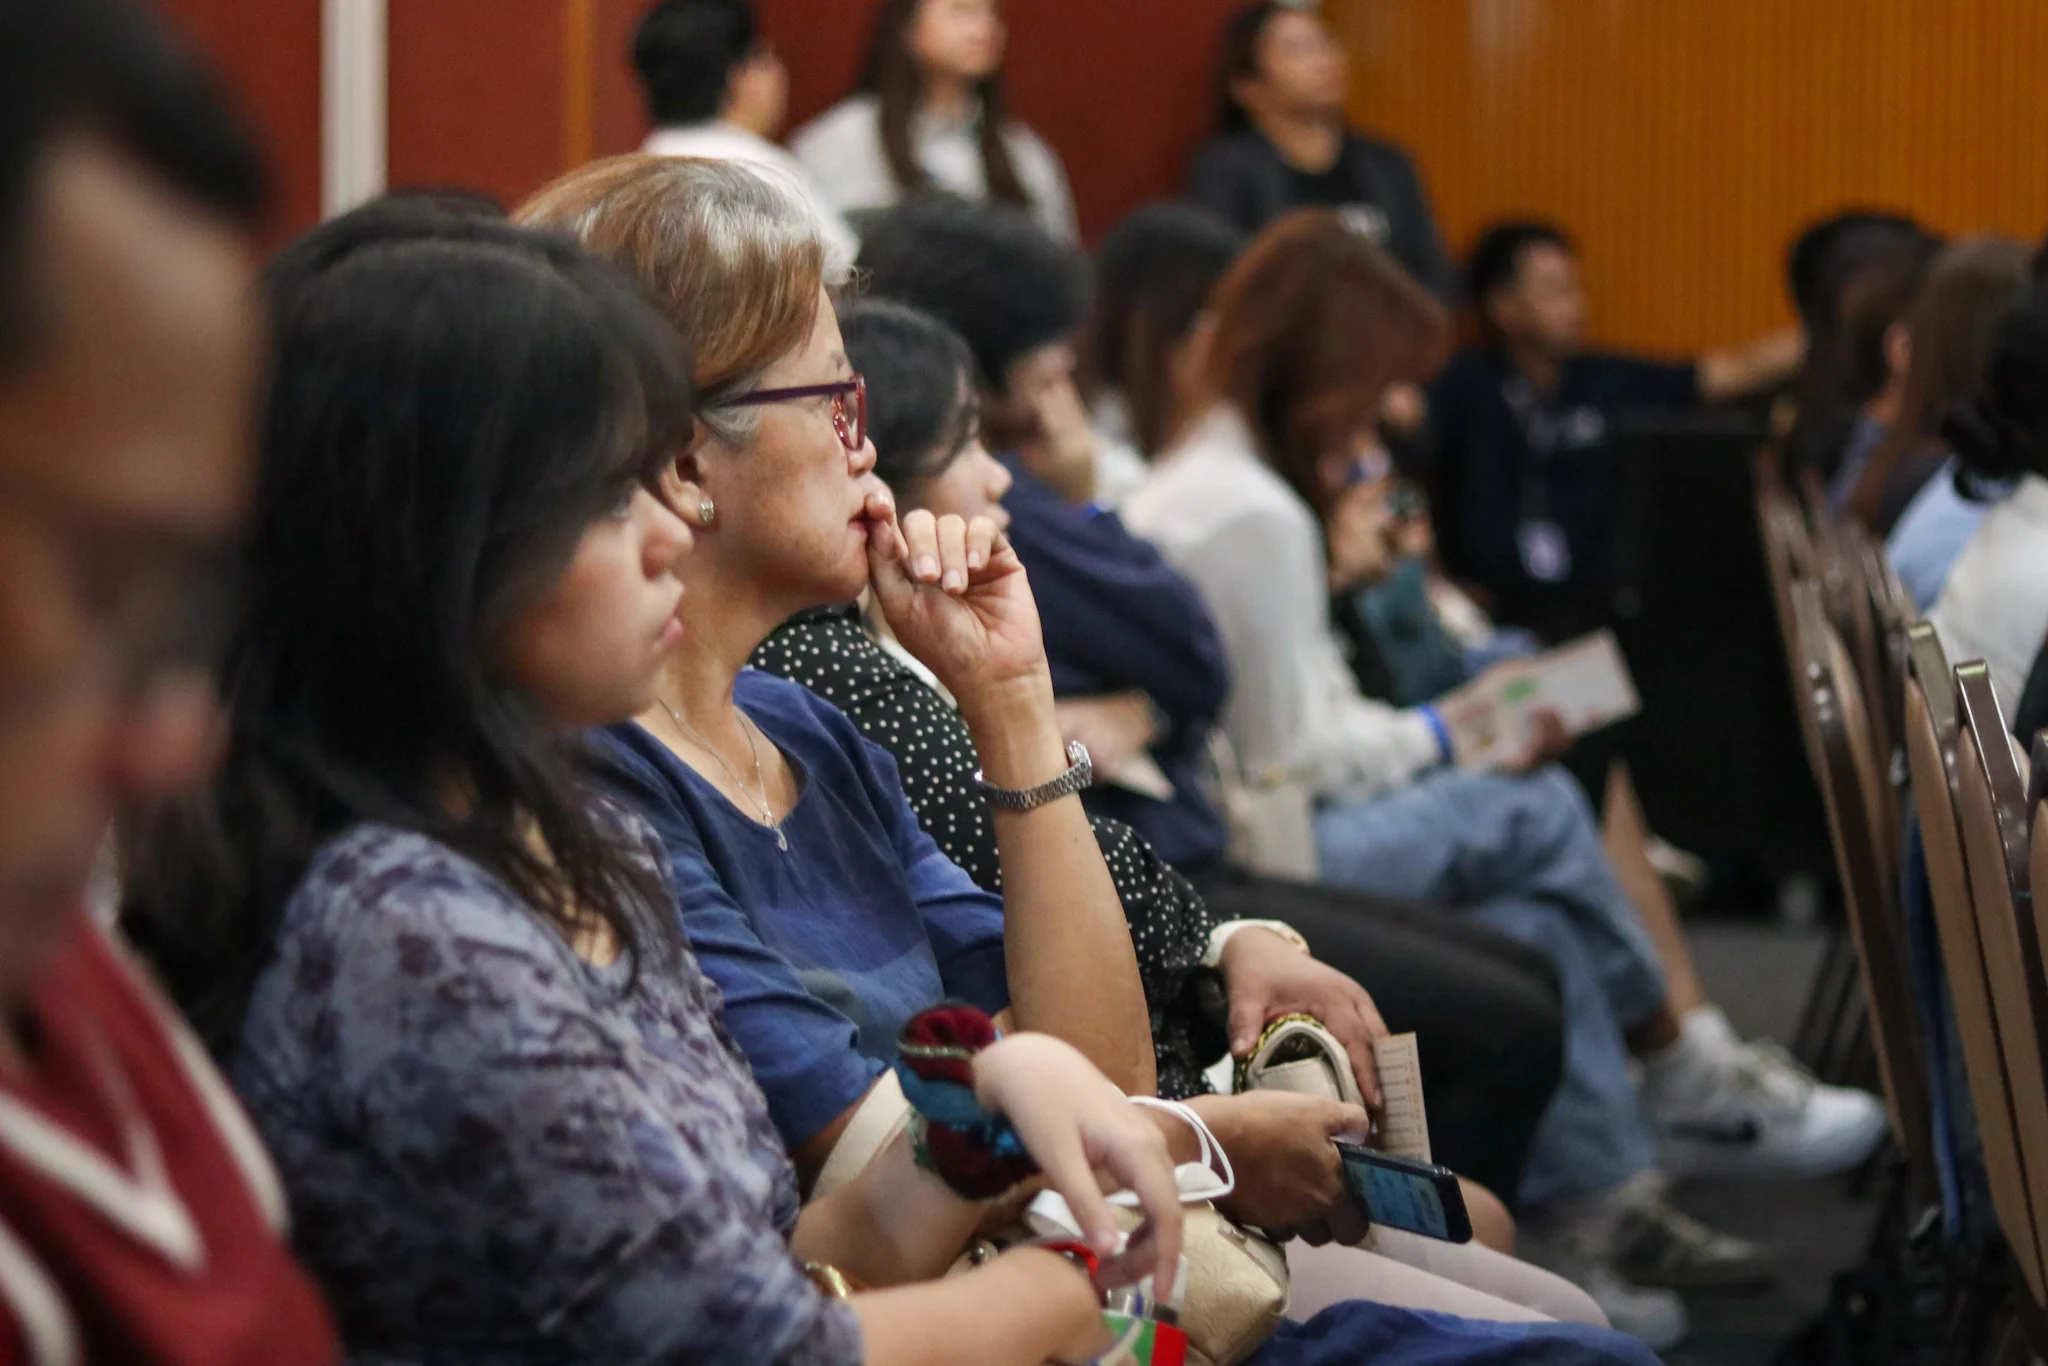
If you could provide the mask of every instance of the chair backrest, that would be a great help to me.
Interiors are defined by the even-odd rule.
[[[1903,715],[1903,685],[1910,661],[1910,634],[1912,627],[1920,621],[1920,613],[1892,565],[1883,543],[1874,537],[1865,535],[1860,542],[1865,568],[1865,582],[1870,589],[1886,666]],[[1898,732],[1903,741],[1903,727]]]
[[[1955,762],[1958,825],[2005,1068],[2022,1168],[2026,1174],[2036,1251],[2048,1258],[2048,1070],[2048,975],[2044,975],[2040,930],[2034,915],[2026,791],[1987,668],[1980,660],[1957,665],[1954,674],[1959,720]]]
[[[1754,486],[1758,521],[1777,618],[1795,693],[1802,687],[1790,589],[1793,582],[1815,574],[1815,553],[1805,518],[1783,482],[1773,452],[1766,450],[1759,453],[1754,462]]]
[[[1899,815],[1871,742],[1871,731],[1856,674],[1823,606],[1821,584],[1803,579],[1790,586],[1802,681],[1798,701],[1826,811],[1854,943],[1868,999],[1874,1047],[1894,1129],[1922,1195],[1934,1189],[1930,1105],[1897,894],[1896,825]]]
[[[1842,519],[1832,528],[1828,543],[1837,600],[1835,621],[1857,669],[1869,707],[1875,745],[1888,777],[1893,773],[1893,761],[1898,751],[1900,698],[1891,694],[1897,676],[1887,662],[1882,581],[1873,578],[1872,539],[1859,524]]]
[[[2048,1268],[2036,1230],[2032,1190],[2048,1190],[2048,1171],[2028,1172],[2023,1155],[2005,1045],[1987,961],[1993,951],[2016,964],[2020,948],[2011,926],[1980,928],[1964,856],[1956,802],[1957,697],[1943,650],[1931,626],[1921,622],[1912,628],[1910,670],[1903,689],[1907,765],[1920,826],[1932,904],[1957,1024],[1958,1039],[1975,1112],[1996,1216],[2036,1304],[2048,1293]],[[2037,1093],[2043,1080],[2038,1068],[2025,1076]],[[2035,1095],[2028,1103],[2048,1110],[2048,1099]]]

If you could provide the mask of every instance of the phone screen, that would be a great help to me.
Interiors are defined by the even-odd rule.
[[[1374,1162],[1345,1146],[1340,1145],[1349,1185],[1363,1201],[1373,1222],[1439,1239],[1451,1239],[1453,1235],[1443,1202],[1433,1180],[1427,1175]]]

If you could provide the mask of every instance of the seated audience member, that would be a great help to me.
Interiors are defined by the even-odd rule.
[[[1626,1250],[1623,1212],[1658,1223],[1666,1206],[1643,1191],[1661,1133],[1666,1160],[1697,1171],[1803,1173],[1853,1166],[1883,1137],[1883,1112],[1869,1096],[1818,1086],[1773,1053],[1738,1044],[1718,1011],[1673,1012],[1655,949],[1604,857],[1597,827],[1575,784],[1532,754],[1522,775],[1449,772],[1441,723],[1425,711],[1399,711],[1359,695],[1329,628],[1330,555],[1318,517],[1346,494],[1355,455],[1373,440],[1385,384],[1421,371],[1445,331],[1441,312],[1384,255],[1334,214],[1304,210],[1269,229],[1230,270],[1213,298],[1199,400],[1127,514],[1204,593],[1223,640],[1234,683],[1221,724],[1249,771],[1288,773],[1317,800],[1316,831],[1324,877],[1390,894],[1434,897],[1551,955],[1565,986],[1568,1079],[1545,1119],[1520,1197],[1551,1217],[1529,1221],[1530,1241],[1600,1294],[1617,1291],[1612,1262]],[[1755,1274],[1755,1252],[1695,1228],[1664,1243],[1671,1279]],[[1644,1061],[1643,1105],[1630,1081],[1624,1035]]]
[[[788,71],[771,45],[759,32],[751,0],[660,0],[643,16],[635,32],[631,54],[653,129],[641,146],[646,153],[745,162],[785,177],[817,215],[819,229],[836,264],[851,263],[859,242],[839,213],[823,204],[799,160],[773,140],[782,133],[787,115]]]
[[[353,1357],[391,1361],[1016,1362],[1085,1355],[1100,1336],[1096,1288],[1062,1257],[1020,1250],[958,1278],[839,1301],[811,1282],[804,1258],[876,1286],[907,1285],[943,1268],[984,1213],[894,1144],[840,1194],[805,1207],[763,1100],[675,923],[674,896],[650,831],[589,787],[582,732],[648,705],[665,652],[680,634],[678,566],[692,535],[667,502],[696,503],[669,463],[691,429],[687,365],[675,336],[626,281],[567,244],[487,223],[387,217],[375,232],[341,220],[337,249],[306,251],[272,279],[277,330],[250,561],[262,566],[234,634],[228,758],[205,803],[166,811],[136,837],[128,915],[152,929],[164,966],[211,1029],[286,1178],[301,1247],[332,1297]],[[1008,1118],[1100,1248],[1111,1235],[1092,1166],[1140,1191],[1158,1239],[1101,1266],[1111,1283],[1175,1255],[1179,1216],[1159,1131],[1074,1051],[1042,1036],[1016,1035],[971,1056],[975,1100]]]
[[[1225,917],[1276,918],[1302,932],[1327,962],[1392,994],[1399,1028],[1423,1031],[1451,1066],[1446,1152],[1477,1160],[1455,1168],[1512,1192],[1549,1084],[1550,1067],[1500,1093],[1498,1067],[1474,1064],[1494,1053],[1501,1014],[1481,1008],[1485,998],[1531,966],[1487,934],[1431,945],[1441,921],[1432,911],[1346,891],[1256,876],[1227,862],[1225,824],[1207,787],[1207,739],[1228,684],[1214,628],[1192,586],[1110,513],[1072,505],[1055,488],[1086,487],[1091,440],[1073,388],[1071,335],[1080,323],[1079,260],[1021,216],[985,206],[934,200],[905,205],[877,224],[861,260],[866,288],[943,316],[966,341],[976,415],[1019,440],[997,462],[984,454],[957,464],[962,485],[928,506],[999,515],[1044,607],[1043,630],[1064,734],[1086,742],[1111,777],[1083,794],[1091,811],[1134,825],[1149,847],[1191,877]],[[970,746],[959,766],[926,783],[943,809],[926,814],[926,827],[985,885],[993,877],[993,841],[972,803],[945,799],[975,767]],[[926,502],[925,481],[909,477],[903,463],[926,455],[936,436],[878,452],[878,470],[900,497]],[[1166,786],[1146,795],[1116,785],[1116,774],[1138,755],[1155,762]],[[1472,1150],[1454,1123],[1461,1112],[1496,1127],[1494,1141]],[[1240,1055],[1254,1045],[1258,1024],[1240,1017],[1230,1045]],[[1208,221],[1201,211],[1176,207],[1169,212]],[[1508,1103],[1520,1097],[1536,1103],[1516,1111]],[[1156,265],[1169,253],[1147,250]],[[905,760],[910,771],[932,761]]]
[[[1156,204],[1137,209],[1109,232],[1096,256],[1090,315],[1077,351],[1078,376],[1099,432],[1129,443],[1145,458],[1165,445],[1180,397],[1169,359],[1180,352],[1179,343],[1192,331],[1214,285],[1242,249],[1246,237],[1220,215],[1191,205]]]
[[[1961,497],[1957,490],[1955,457],[1941,434],[1943,426],[1981,387],[1995,330],[2028,280],[2026,249],[2004,239],[1981,237],[1947,248],[1915,307],[1908,384],[1897,433],[1873,455],[1872,468],[1851,504],[1850,512],[1887,537],[1892,564],[1922,612],[1931,607],[1954,560],[1975,531],[1987,503]]]
[[[1328,910],[1302,920],[1310,947],[1373,988],[1370,996],[1288,943],[1268,921],[1227,921],[1127,826],[1098,816],[1092,821],[1132,927],[1152,1011],[1162,1093],[1204,1094],[1201,1066],[1222,1054],[1225,1044],[1204,1011],[1205,962],[1221,976],[1227,994],[1232,1052],[1248,1053],[1266,1022],[1289,1010],[1306,1009],[1358,1044],[1383,1011],[1392,1028],[1418,1031],[1436,1160],[1494,1190],[1515,1189],[1536,1123],[1557,1082],[1562,1053],[1553,972],[1540,955],[1503,937],[1330,888]],[[799,682],[838,706],[897,761],[907,797],[941,850],[990,891],[1001,887],[996,835],[971,783],[980,763],[967,728],[921,667],[894,645],[883,624],[850,605],[801,614],[778,629],[753,656],[757,666]],[[981,445],[973,358],[956,335],[928,316],[886,301],[859,301],[841,313],[849,359],[868,380],[876,470],[903,507],[1010,523],[999,497],[1010,478]],[[1239,897],[1244,909],[1295,911]]]
[[[1224,32],[1220,86],[1221,129],[1196,157],[1190,171],[1186,197],[1252,234],[1296,207],[1342,209],[1441,302],[1453,304],[1457,288],[1454,269],[1439,234],[1424,185],[1407,153],[1393,144],[1359,134],[1347,126],[1348,60],[1313,5],[1264,0],[1234,14]]]
[[[1447,571],[1486,590],[1496,617],[1557,643],[1606,623],[1612,580],[1611,549],[1619,481],[1609,435],[1618,419],[1690,408],[1751,391],[1790,375],[1800,359],[1800,339],[1790,332],[1739,351],[1711,353],[1681,364],[1587,351],[1584,340],[1587,306],[1574,246],[1559,228],[1539,222],[1497,224],[1482,235],[1470,259],[1466,292],[1480,322],[1483,341],[1453,358],[1431,388],[1437,526]]]
[[[285,1212],[274,1169],[203,1049],[88,907],[98,851],[115,817],[202,779],[212,754],[214,637],[247,488],[261,333],[251,235],[263,201],[263,169],[211,83],[140,9],[104,0],[19,0],[0,8],[0,707],[0,1271],[0,1361],[202,1366],[336,1361],[333,1333],[318,1295],[281,1238]]]
[[[1944,431],[1968,479],[2011,483],[2008,491],[1986,511],[1975,534],[1956,559],[1928,619],[1935,625],[1950,661],[1985,660],[2002,703],[2014,707],[2048,628],[2048,284],[2037,283],[2021,296],[1998,328],[1982,391],[1954,415]]]
[[[1779,438],[1785,473],[1800,480],[1810,471],[1824,482],[1830,476],[1850,437],[1862,399],[1855,396],[1854,370],[1842,306],[1846,289],[1863,271],[1897,254],[1921,251],[1930,236],[1908,217],[1886,212],[1848,210],[1825,217],[1802,230],[1787,250],[1786,289],[1808,343],[1798,373],[1772,413],[1773,436]]]
[[[876,16],[859,90],[798,130],[791,147],[829,203],[856,221],[921,190],[938,189],[973,199],[1010,204],[1029,211],[1054,237],[1071,242],[1079,236],[1072,196],[1058,154],[1031,129],[1011,118],[1001,85],[1007,35],[1001,0],[883,0]]]
[[[1842,509],[1880,538],[1888,537],[1911,502],[1951,458],[1939,435],[1943,422],[1981,387],[1994,331],[2013,301],[2028,284],[2028,249],[2011,239],[1980,237],[1955,242],[1938,253],[1905,319],[1893,328],[1904,353],[1896,407],[1883,440],[1871,451]],[[1896,349],[1888,336],[1887,352]]]
[[[1824,487],[1828,507],[1838,516],[1846,513],[1876,450],[1884,443],[1899,417],[1912,350],[1910,312],[1942,248],[1937,240],[1918,236],[1901,240],[1896,250],[1880,255],[1846,282],[1841,296],[1841,333],[1846,397],[1856,405],[1854,418],[1840,449],[1830,453],[1832,468]]]
[[[728,1022],[768,1093],[770,1112],[811,1169],[821,1168],[845,1127],[873,1098],[878,1030],[951,988],[1070,1031],[1138,1075],[1151,1069],[1142,1003],[1132,1024],[1117,1013],[1140,997],[1130,941],[1073,791],[1086,755],[1061,746],[1029,588],[993,523],[912,513],[903,520],[908,555],[889,553],[892,503],[873,478],[860,385],[850,372],[822,276],[820,248],[799,207],[770,182],[715,164],[622,157],[585,168],[544,190],[520,211],[527,221],[576,223],[592,244],[628,259],[696,350],[700,430],[675,461],[706,504],[681,615],[690,643],[669,655],[639,725],[611,727],[606,744],[620,794],[661,829],[691,944],[722,989]],[[795,686],[743,668],[746,657],[790,613],[857,593],[867,581],[897,634],[957,695],[980,748],[1006,874],[1002,900],[980,893],[917,827],[886,758],[825,703]],[[1229,1102],[1239,1112],[1265,1111],[1263,1152],[1239,1151],[1240,1200],[1264,1201],[1257,1224],[1337,1232],[1356,1221],[1340,1185],[1302,1180],[1334,1134],[1367,1122],[1364,1111],[1308,1097],[1266,1093]],[[1352,1360],[1382,1330],[1462,1361],[1494,1330],[1352,1302],[1329,1309],[1301,1329],[1284,1328],[1254,1361]],[[1530,1337],[1596,1360],[1634,1350],[1585,1327],[1532,1323]],[[1193,1155],[1193,1131],[1169,1119],[1177,1150]]]

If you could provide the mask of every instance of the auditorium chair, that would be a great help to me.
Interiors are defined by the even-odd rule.
[[[1846,649],[1824,607],[1820,583],[1798,578],[1789,587],[1799,680],[1798,699],[1806,742],[1821,790],[1868,1012],[1879,1077],[1895,1135],[1906,1158],[1912,1191],[1924,1202],[1933,1198],[1935,1187],[1927,1077],[1898,902],[1900,817],[1895,793],[1879,757],[1861,683]]]
[[[2035,1123],[2048,1119],[2048,1104],[2023,976],[2016,971],[2021,950],[2017,927],[2009,918],[1980,923],[1959,825],[1959,701],[1953,676],[1932,626],[1921,622],[1911,630],[1909,668],[1903,695],[1908,768],[1921,834],[1933,909],[1968,1087],[1975,1111],[1995,1214],[2031,1299],[2048,1303],[2048,1252],[2038,1234],[2033,1192],[2048,1194],[2048,1145],[2023,1145],[2019,1125],[2023,1112]],[[2006,972],[1994,988],[1992,963]]]

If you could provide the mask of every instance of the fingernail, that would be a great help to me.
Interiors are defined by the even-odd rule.
[[[930,556],[922,556],[916,562],[916,572],[920,578],[930,579],[938,576],[940,567],[937,558]]]
[[[961,571],[953,570],[945,574],[942,581],[942,586],[946,592],[957,592],[965,586],[965,575]]]
[[[969,562],[971,568],[978,569],[985,567],[986,561],[986,555],[978,550],[970,553]]]

